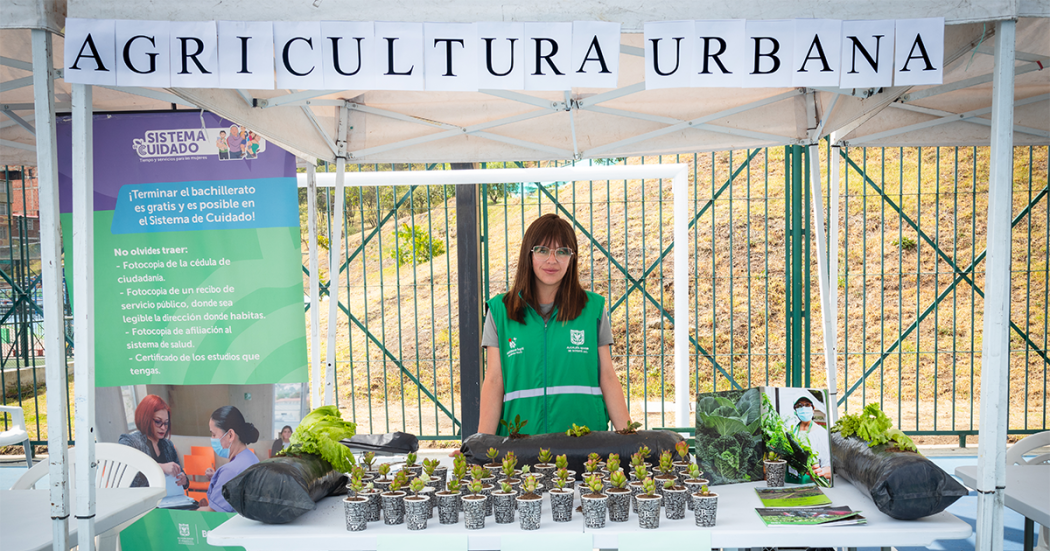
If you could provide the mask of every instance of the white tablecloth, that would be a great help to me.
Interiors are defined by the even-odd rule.
[[[753,509],[762,506],[753,489],[758,483],[711,487],[720,495],[717,525],[711,531],[712,546],[731,548],[768,546],[795,547],[926,546],[939,539],[965,539],[971,534],[970,525],[945,512],[915,521],[897,521],[879,512],[872,501],[840,478],[835,488],[823,489],[835,505],[846,505],[863,512],[869,523],[863,526],[821,527],[765,527]],[[341,498],[335,497],[319,501],[316,509],[286,525],[268,525],[236,516],[209,533],[208,544],[220,546],[242,546],[248,551],[285,551],[289,549],[344,550],[371,550],[377,548],[377,537],[387,534],[411,535],[419,538],[420,549],[425,549],[428,536],[448,534],[468,534],[470,550],[501,549],[501,540],[523,534],[517,522],[498,526],[490,516],[483,530],[466,530],[462,525],[440,525],[435,515],[425,531],[411,532],[404,525],[388,526],[381,521],[370,523],[364,532],[347,532]],[[593,534],[593,546],[599,548],[617,548],[620,534],[642,532],[633,513],[627,523],[607,523],[605,529],[585,530],[582,515],[577,512],[570,523],[554,523],[546,496],[540,530],[529,534],[541,534],[555,541],[559,534]],[[697,531],[691,511],[684,520],[670,521],[662,517],[660,531]]]
[[[1006,487],[1004,493],[1004,505],[1044,526],[1050,526],[1050,465],[1008,465],[1006,469]],[[957,467],[955,473],[968,487],[976,489],[977,465]]]

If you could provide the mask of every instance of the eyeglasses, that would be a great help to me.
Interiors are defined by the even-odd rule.
[[[571,248],[563,247],[552,250],[549,247],[540,245],[532,248],[532,253],[537,256],[543,258],[550,258],[551,252],[559,262],[567,262],[574,254]]]
[[[165,420],[154,418],[153,421],[154,426],[158,428],[166,428],[170,427],[170,420]]]

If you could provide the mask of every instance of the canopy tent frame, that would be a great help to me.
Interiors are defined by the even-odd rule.
[[[1030,73],[1046,56],[1030,53],[1015,56],[1016,18],[1023,15],[1049,16],[1050,9],[1034,1],[1012,4],[1013,13],[995,5],[987,15],[973,15],[979,2],[964,4],[971,14],[956,21],[995,22],[991,107],[956,112],[913,105],[909,102],[987,84],[986,74],[930,91],[893,88],[874,93],[846,94],[838,90],[824,101],[817,97],[827,90],[792,90],[706,115],[687,119],[598,105],[642,92],[637,83],[589,97],[566,96],[561,103],[514,92],[492,92],[487,95],[541,108],[475,125],[423,122],[422,117],[344,99],[329,100],[319,91],[294,92],[278,98],[255,98],[243,90],[157,90],[96,87],[126,92],[156,101],[207,108],[233,121],[260,129],[260,133],[304,158],[337,160],[337,190],[346,184],[345,162],[389,152],[412,156],[411,146],[440,140],[428,135],[353,150],[351,112],[437,128],[442,135],[476,137],[548,155],[575,158],[625,154],[622,148],[691,129],[747,139],[749,148],[767,141],[811,146],[826,130],[841,138],[833,146],[869,143],[962,120],[991,128],[991,175],[989,215],[989,267],[986,308],[982,357],[981,435],[992,444],[981,447],[979,465],[978,550],[1002,550],[1002,487],[1005,480],[1006,388],[1008,373],[1009,242],[1013,144],[1019,139],[1045,139],[1049,134],[1043,129],[1014,124],[1014,109],[1047,101],[1049,94],[1014,97],[1016,76]],[[74,231],[76,238],[91,240],[89,219],[91,187],[90,125],[93,87],[74,88],[71,102],[56,100],[52,85],[60,70],[53,69],[51,36],[60,29],[47,12],[31,27],[33,104],[11,103],[0,106],[6,119],[0,129],[23,129],[36,139],[32,145],[13,139],[2,139],[0,147],[16,151],[36,151],[39,180],[46,345],[50,350],[64,350],[61,303],[61,262],[59,254],[55,109],[73,109],[73,159],[86,173],[73,177],[80,208],[74,210]],[[92,362],[80,357],[91,345],[79,344],[76,363],[79,479],[78,516],[82,549],[93,548],[86,536],[92,533],[93,477],[88,477],[93,451],[90,410],[94,392]],[[64,398],[49,402],[49,439],[54,549],[68,549],[69,498]],[[714,125],[715,120],[792,99],[802,132],[786,135]],[[576,113],[588,112],[667,126],[590,147],[582,147]],[[572,150],[493,133],[491,129],[560,113],[567,113]],[[80,253],[73,258],[77,327],[93,323],[91,304],[82,301],[91,294],[90,265]],[[897,126],[901,131],[885,131],[850,136],[885,113],[899,111],[937,118],[923,123]],[[836,292],[837,260],[820,264],[822,310],[830,317],[823,322],[834,327]],[[312,108],[319,106],[338,107],[338,135],[333,140]],[[65,375],[54,361],[47,369],[47,384],[65,398]],[[466,170],[452,177],[461,183],[493,183],[494,171],[486,170],[482,176]],[[979,41],[963,39],[956,58],[967,52],[988,53],[980,44],[987,34],[982,30]],[[687,216],[685,201],[675,200],[675,240],[688,238],[676,225]],[[675,364],[688,361],[688,350],[679,350],[679,331],[687,332],[687,324],[675,324]],[[311,273],[316,275],[316,219],[311,230]],[[833,205],[837,205],[838,170],[829,176]],[[14,79],[0,84],[7,91],[19,89],[29,81]],[[281,140],[280,123],[292,128],[297,141]],[[0,65],[26,70],[25,61],[4,58]],[[798,8],[799,2],[780,3],[770,14]],[[837,251],[837,229],[829,232],[827,250]],[[687,396],[676,396],[676,409],[688,408]],[[822,214],[821,193],[814,193],[814,209]],[[684,292],[675,298],[675,311],[689,298]],[[329,385],[334,378],[334,363],[325,369]],[[17,112],[33,110],[34,125]],[[837,225],[837,207],[832,207],[828,223]],[[824,348],[834,366],[834,342]],[[675,261],[676,280],[686,264]],[[1014,59],[1033,62],[1015,69]],[[625,54],[637,55],[630,45],[624,45]],[[318,308],[317,296],[311,292],[312,308]],[[272,14],[277,9],[272,2],[264,2]],[[402,184],[407,173],[399,172],[397,183]],[[325,400],[335,398],[326,385]],[[815,192],[820,190],[819,180],[812,181]],[[991,121],[977,118],[988,112]],[[294,109],[270,110],[276,105]],[[777,3],[762,1],[766,9]],[[553,18],[565,17],[555,9]],[[685,393],[688,385],[675,385]]]

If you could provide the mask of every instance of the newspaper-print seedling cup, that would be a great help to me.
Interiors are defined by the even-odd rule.
[[[607,515],[607,505],[608,497],[602,494],[594,495],[589,493],[582,496],[582,505],[586,528],[599,529],[605,527]]]
[[[712,493],[707,496],[703,496],[697,493],[691,495],[694,505],[695,524],[699,527],[715,527],[717,511],[717,494]]]
[[[346,527],[348,531],[363,531],[367,526],[370,505],[367,497],[347,497],[344,501],[344,507],[346,519]]]
[[[660,507],[663,497],[657,494],[649,495],[645,494],[636,495],[638,522],[639,520],[639,527],[643,529],[655,529],[659,528],[660,518]]]
[[[778,461],[765,461],[764,464],[765,476],[767,487],[782,487],[785,485],[786,467],[786,460],[780,460]]]
[[[631,507],[631,503],[632,495],[630,490],[626,488],[611,488],[607,491],[608,499],[607,508],[610,522],[625,522],[628,520]]]
[[[554,489],[547,493],[550,497],[553,520],[556,522],[570,522],[572,519],[574,500],[574,493],[572,489],[567,488],[565,489]]]
[[[411,496],[404,498],[405,514],[405,521],[406,525],[409,530],[426,530],[430,509],[429,503],[431,497],[422,496]]]

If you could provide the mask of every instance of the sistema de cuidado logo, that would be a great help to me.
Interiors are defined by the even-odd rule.
[[[229,127],[146,130],[141,138],[134,138],[132,146],[140,159],[167,160],[214,158],[224,161],[256,159],[265,149],[266,141],[252,130],[237,124]]]

